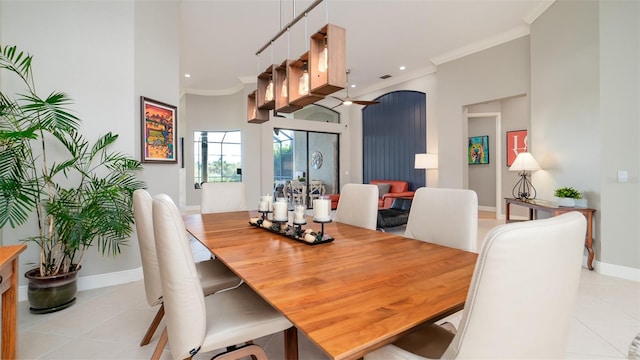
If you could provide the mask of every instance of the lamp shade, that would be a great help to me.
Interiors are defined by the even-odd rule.
[[[425,154],[415,154],[415,169],[438,169],[438,158],[437,154],[429,154],[423,153]]]
[[[540,167],[538,163],[534,158],[529,152],[520,152],[508,170],[511,171],[531,171],[540,170]]]

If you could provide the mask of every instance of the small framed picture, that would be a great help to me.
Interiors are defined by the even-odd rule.
[[[513,162],[517,156],[520,152],[528,152],[528,147],[527,130],[518,130],[514,131],[506,131],[507,142],[506,151],[507,156],[506,163],[507,166],[511,166]]]
[[[483,136],[477,136],[469,137],[468,150],[468,164],[489,164],[489,138],[488,134]]]
[[[141,154],[143,163],[177,163],[177,115],[177,107],[141,96]]]

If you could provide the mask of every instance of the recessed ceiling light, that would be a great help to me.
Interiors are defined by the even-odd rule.
[[[187,74],[184,75],[185,78],[190,78],[191,76],[191,75],[187,73]]]
[[[350,87],[354,88],[357,86],[355,84],[351,84]]]
[[[407,68],[403,65],[399,67],[400,70],[404,70]]]

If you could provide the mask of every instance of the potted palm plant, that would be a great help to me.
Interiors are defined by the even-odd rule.
[[[16,46],[0,47],[0,69],[16,77],[24,87],[19,94],[10,95],[0,91],[0,227],[6,226],[17,227],[25,225],[35,212],[37,223],[33,236],[21,240],[37,245],[40,251],[39,264],[24,274],[29,281],[28,294],[32,313],[44,313],[60,310],[74,304],[76,289],[76,274],[81,268],[83,256],[94,244],[102,254],[117,255],[131,235],[133,222],[132,199],[133,190],[145,187],[144,183],[136,179],[136,172],[142,169],[140,162],[126,155],[109,150],[119,136],[110,132],[100,137],[92,144],[79,133],[81,120],[66,108],[73,102],[64,92],[55,92],[42,99],[36,92],[31,69],[32,56],[18,50]]]

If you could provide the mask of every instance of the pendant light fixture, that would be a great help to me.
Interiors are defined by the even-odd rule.
[[[267,47],[271,47],[271,65],[258,75],[256,92],[249,95],[247,116],[249,121],[257,119],[264,121],[269,120],[268,111],[266,117],[260,112],[266,110],[272,110],[285,113],[299,110],[305,105],[313,103],[322,99],[327,95],[342,89],[346,86],[346,48],[345,29],[328,23],[328,6],[326,1],[325,6],[327,24],[312,36],[308,38],[307,31],[307,15],[319,4],[326,0],[315,0],[306,9],[286,25],[282,27],[282,3],[281,7],[281,30],[267,43],[260,48],[256,53],[258,57],[258,67],[260,72],[260,55]],[[304,36],[306,40],[306,52],[296,60],[292,60],[289,55],[289,39],[291,27],[304,17]],[[288,39],[287,59],[279,65],[273,65],[273,44],[286,30]],[[254,117],[251,103],[255,104],[256,112]],[[295,15],[295,0],[293,0],[293,11]]]
[[[310,92],[315,94],[328,95],[345,88],[346,84],[346,32],[344,28],[331,24],[327,24],[310,37],[309,61],[310,81]]]

